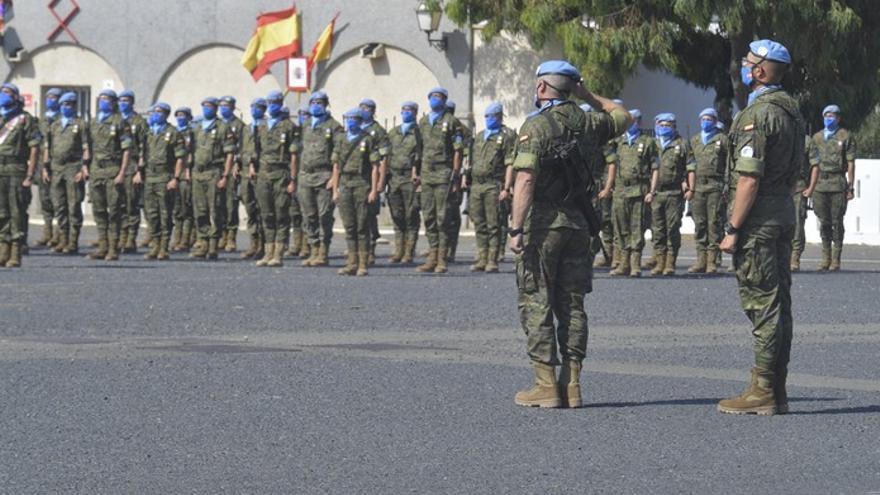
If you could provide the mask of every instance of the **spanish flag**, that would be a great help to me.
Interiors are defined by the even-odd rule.
[[[308,60],[309,71],[317,63],[330,59],[332,49],[333,37],[335,22],[339,15],[338,11],[329,24],[324,30],[313,48],[310,56]]]
[[[298,54],[300,47],[300,22],[299,15],[295,6],[290,9],[262,14],[257,19],[257,26],[241,60],[242,65],[252,74],[253,79],[257,81],[268,72],[272,64],[281,60],[285,60]]]

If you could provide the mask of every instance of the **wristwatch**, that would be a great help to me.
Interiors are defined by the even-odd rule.
[[[519,235],[523,234],[523,228],[519,228],[513,229],[509,229],[508,232],[509,237],[515,237]]]
[[[731,223],[727,222],[724,227],[724,231],[726,235],[735,235],[737,234],[739,229],[734,227]]]

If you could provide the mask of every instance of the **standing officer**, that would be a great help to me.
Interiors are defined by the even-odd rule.
[[[218,241],[225,232],[227,183],[230,175],[236,146],[235,137],[217,117],[218,100],[208,96],[202,102],[203,119],[194,126],[194,157],[191,175],[192,179],[194,216],[198,240],[191,257],[198,258],[217,259]]]
[[[840,126],[840,108],[836,105],[829,105],[823,111],[824,129],[814,134],[812,138],[812,144],[819,159],[818,167],[818,178],[813,195],[814,211],[820,223],[820,234],[822,242],[822,260],[819,266],[819,271],[839,271],[844,235],[844,225],[843,221],[848,201],[854,198],[854,164],[856,149],[855,141],[848,130]]]
[[[800,271],[800,259],[805,247],[805,223],[807,216],[808,199],[812,196],[818,180],[818,167],[819,163],[818,150],[812,146],[810,136],[805,134],[805,152],[802,160],[797,183],[793,197],[796,223],[792,246],[792,254],[790,262],[790,271],[795,272]]]
[[[22,198],[30,193],[42,138],[37,120],[23,111],[23,107],[18,88],[13,84],[5,83],[0,90],[0,267],[11,268],[21,266],[21,256],[24,245],[27,226],[22,210],[26,210],[28,204]]]
[[[526,406],[555,407],[580,407],[582,403],[579,378],[588,338],[587,318],[583,305],[584,295],[591,291],[592,263],[589,255],[591,234],[588,217],[592,208],[583,182],[588,158],[581,153],[595,142],[604,143],[623,132],[633,120],[622,107],[583,88],[579,72],[566,61],[550,61],[539,65],[537,72],[536,105],[540,108],[527,119],[519,133],[517,155],[512,167],[516,174],[513,197],[510,248],[517,255],[516,268],[520,319],[528,341],[528,353],[537,378],[534,387],[516,394],[515,403]],[[602,111],[602,125],[594,127],[595,135],[589,136],[585,133],[587,115],[567,97],[572,93]],[[576,143],[579,156],[569,160],[561,156],[559,148]],[[557,352],[557,341],[562,360],[559,380],[554,369],[561,364]],[[581,180],[575,181],[572,172]]]
[[[364,276],[368,274],[367,269],[369,257],[370,235],[369,225],[370,205],[377,201],[379,192],[379,166],[382,158],[379,152],[379,147],[364,127],[360,109],[352,109],[344,114],[345,134],[337,134],[332,158],[333,164],[333,200],[339,207],[346,234],[347,248],[347,265],[337,272],[341,275],[351,275]]]
[[[41,211],[44,223],[43,234],[41,238],[35,245],[54,247],[60,245],[61,252],[66,246],[66,242],[59,242],[60,235],[59,230],[53,230],[53,223],[54,212],[51,194],[51,184],[41,178],[45,175],[39,169],[34,173],[42,179],[38,181],[38,188]],[[46,110],[39,120],[39,126],[40,132],[44,139],[43,143],[45,151],[46,142],[44,138],[48,135],[51,124],[58,119],[61,105],[60,99],[63,95],[62,90],[58,88],[52,88],[47,91],[45,104]],[[45,169],[48,164],[44,162],[41,168]]]
[[[454,262],[455,260],[462,222],[462,204],[464,200],[467,188],[466,177],[462,176],[460,187],[458,187],[450,193],[447,203],[447,219],[449,223],[448,238],[448,252],[446,258],[446,262]],[[473,135],[473,130],[465,123],[455,117],[456,105],[454,101],[448,100],[446,106],[448,112],[457,120],[458,124],[462,130],[462,152],[461,167],[463,171],[468,167],[471,159],[471,150],[474,142]]]
[[[651,185],[655,196],[651,204],[652,212],[652,240],[657,263],[650,275],[674,275],[676,261],[681,242],[680,228],[684,207],[684,201],[689,201],[692,197],[693,193],[687,177],[687,167],[690,153],[688,143],[677,132],[675,115],[671,113],[661,113],[655,117],[655,131],[660,151],[660,164],[657,182]]]
[[[362,100],[359,105],[364,130],[370,137],[380,156],[381,162],[381,169],[387,169],[387,164],[389,148],[387,131],[375,120],[376,102],[368,98]],[[381,211],[381,201],[370,202],[368,220],[370,233],[369,240],[369,257],[368,264],[373,265],[375,261],[375,256],[376,242],[380,235],[378,225],[378,217]],[[379,184],[379,192],[385,190],[385,184]]]
[[[54,248],[55,253],[74,254],[78,252],[78,241],[83,223],[82,203],[85,196],[85,166],[90,160],[89,137],[89,127],[86,121],[78,117],[76,93],[68,92],[59,99],[60,117],[54,120],[47,128],[43,159],[44,164],[42,182],[50,184],[52,201],[58,228],[58,242]]]
[[[125,174],[130,162],[130,148],[133,146],[129,126],[117,110],[117,94],[110,89],[101,91],[99,96],[97,117],[90,123],[89,133],[92,161],[83,167],[83,173],[86,180],[90,180],[89,190],[94,218],[98,233],[98,244],[95,250],[88,255],[89,259],[112,261],[118,260],[120,240],[124,209],[124,190]]]
[[[387,195],[388,204],[395,231],[395,250],[390,259],[390,263],[412,263],[420,222],[416,179],[421,168],[422,140],[416,118],[418,111],[418,104],[414,102],[404,102],[401,106],[401,124],[390,131],[388,135],[389,145],[389,154],[385,161],[385,168],[381,169],[380,177],[386,178],[389,185]]]
[[[251,173],[252,169],[256,170],[258,166],[257,139],[257,132],[260,126],[266,125],[265,112],[268,105],[264,98],[258,97],[253,100],[250,107],[252,122],[242,131],[240,157],[241,166],[246,167],[240,174],[240,190],[241,200],[244,204],[247,215],[247,228],[250,238],[249,248],[241,254],[241,259],[260,259],[265,255],[264,248],[265,237],[262,231],[262,222],[256,190],[256,175]]]
[[[475,227],[478,254],[476,261],[469,269],[474,272],[483,271],[493,273],[498,271],[497,258],[499,247],[499,206],[501,201],[506,201],[510,193],[505,187],[505,180],[512,165],[515,156],[516,134],[503,124],[503,108],[501,103],[493,102],[485,110],[485,129],[474,150],[471,171],[471,183],[468,210]]]
[[[218,249],[223,249],[227,252],[236,252],[237,235],[239,224],[239,206],[240,200],[239,187],[242,179],[241,144],[245,126],[244,122],[235,115],[236,99],[232,96],[227,95],[220,98],[219,103],[219,112],[222,122],[228,133],[230,133],[234,142],[234,156],[231,180],[226,190],[226,203],[227,221],[226,228],[218,243]]]
[[[613,208],[614,230],[617,234],[619,265],[609,274],[613,276],[639,277],[641,273],[641,260],[644,243],[643,228],[646,205],[650,205],[654,197],[652,186],[656,181],[659,164],[657,141],[641,133],[641,112],[636,108],[629,112],[632,118],[632,122],[623,136],[619,137],[614,144],[618,161],[608,166],[608,179],[604,188],[598,195],[601,200],[613,194]]]
[[[187,153],[186,147],[182,134],[168,124],[167,120],[171,112],[171,108],[167,103],[159,102],[154,105],[148,120],[149,128],[143,152],[143,166],[137,174],[143,174],[144,190],[144,210],[151,241],[150,251],[144,255],[145,259],[168,260],[174,204]]]
[[[425,228],[430,247],[428,257],[425,263],[417,267],[417,271],[443,273],[447,272],[447,257],[449,253],[449,235],[452,221],[449,217],[449,194],[458,191],[463,149],[463,129],[460,122],[445,108],[448,95],[447,89],[436,87],[428,93],[430,112],[420,119],[419,128],[423,146],[421,174],[418,178],[421,188],[421,205],[424,210]]]
[[[292,257],[296,257],[306,259],[310,257],[310,251],[309,240],[304,231],[304,220],[298,194],[292,194],[289,213],[290,219],[292,238],[287,255]],[[310,114],[308,101],[298,109],[295,125],[295,141],[298,149],[302,150],[302,133],[305,126],[309,124]]]
[[[176,129],[182,137],[187,155],[184,159],[184,169],[175,199],[174,216],[174,242],[173,251],[183,251],[189,249],[194,241],[192,194],[191,179],[191,170],[193,158],[193,133],[190,123],[192,119],[192,113],[190,107],[180,107],[175,110]]]
[[[720,247],[725,252],[733,254],[741,304],[753,327],[755,363],[749,387],[739,396],[720,401],[718,410],[725,413],[769,415],[788,412],[786,382],[793,327],[791,304],[789,263],[795,221],[791,193],[795,186],[802,157],[805,126],[797,102],[783,90],[780,83],[791,59],[787,48],[769,39],[751,42],[749,53],[742,63],[742,81],[753,89],[748,98],[749,104],[735,118],[730,131],[731,159],[737,180],[736,193],[733,206]]]
[[[591,254],[594,258],[593,268],[612,266],[615,248],[613,244],[614,235],[612,217],[612,201],[611,188],[608,193],[599,198],[597,193],[593,200],[593,207],[599,217],[601,224],[600,232],[594,235],[591,241]],[[608,172],[609,166],[616,162],[617,158],[614,145],[610,143],[595,143],[593,148],[589,152],[593,181],[594,191],[601,192],[608,181]],[[579,106],[587,115],[588,132],[593,123],[592,108],[589,104],[584,103]],[[603,255],[603,260],[599,260],[596,256],[601,251]]]
[[[282,113],[283,95],[280,91],[273,91],[265,98],[269,116],[266,122],[256,127],[257,171],[252,165],[248,175],[256,179],[256,189],[262,223],[262,230],[265,237],[264,256],[257,262],[257,266],[282,266],[285,242],[290,226],[290,196],[296,193],[297,165],[295,151],[297,146],[294,123]]]
[[[327,258],[332,236],[334,204],[332,200],[332,165],[331,158],[337,134],[344,132],[341,125],[332,117],[328,109],[329,99],[325,92],[317,91],[309,98],[310,119],[308,125],[303,127],[301,144],[296,149],[298,167],[300,171],[299,198],[304,220],[304,224],[310,247],[310,257],[302,262],[303,266],[325,266],[329,263]]]
[[[697,254],[697,261],[688,269],[688,273],[717,273],[718,246],[723,234],[724,212],[722,208],[722,194],[724,187],[724,179],[727,172],[727,156],[729,145],[728,137],[717,127],[718,115],[714,108],[706,108],[699,114],[701,132],[690,139],[690,156],[688,162],[688,183],[694,194],[691,200],[691,211],[695,226],[695,238]]]
[[[134,110],[135,100],[135,93],[130,90],[125,90],[119,93],[118,104],[119,112],[129,129],[132,137],[132,145],[129,151],[131,155],[129,165],[125,171],[123,198],[122,229],[119,249],[125,253],[133,253],[137,251],[137,245],[136,240],[141,220],[141,214],[140,210],[143,200],[143,188],[140,179],[135,182],[136,172],[143,167],[143,150],[148,133],[148,125],[145,119]]]

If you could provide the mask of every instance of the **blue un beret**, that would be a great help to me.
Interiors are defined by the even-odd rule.
[[[536,78],[545,75],[560,75],[568,77],[576,81],[581,81],[581,76],[578,70],[573,65],[566,61],[560,60],[554,60],[541,63],[537,69],[536,74]]]
[[[717,111],[713,108],[710,107],[705,109],[699,114],[700,119],[701,118],[705,116],[710,116],[716,119],[717,121],[718,117]]]
[[[178,107],[175,111],[175,115],[179,113],[183,113],[187,115],[191,118],[192,116],[192,112],[190,108],[185,106],[181,106],[183,107]]]
[[[365,106],[369,107],[373,109],[376,109],[376,105],[375,101],[369,98],[365,98],[360,101],[359,106]]]
[[[347,111],[343,114],[343,118],[347,119],[352,118],[361,119],[361,115],[360,110],[359,108],[354,108]]]
[[[320,100],[322,100],[329,103],[329,99],[327,94],[323,91],[317,91],[313,93],[312,94],[309,99],[309,102]]]
[[[252,99],[251,106],[259,106],[266,107],[267,105],[267,101],[263,98],[259,97]]]
[[[118,97],[120,98],[124,98],[126,97],[135,100],[135,93],[131,90],[123,90],[123,91],[119,93]]]
[[[485,114],[486,115],[499,114],[503,114],[503,105],[499,102],[492,102],[486,107]]]
[[[153,104],[152,108],[155,110],[156,108],[160,109],[166,113],[170,114],[171,110],[171,109],[170,105],[164,102],[158,102]]]
[[[224,102],[232,104],[234,106],[236,103],[236,98],[232,96],[228,95],[223,95],[219,100],[219,102],[223,103]]]
[[[445,105],[447,109],[454,113],[456,109],[456,104],[454,101],[448,100]]]
[[[427,96],[429,97],[433,94],[440,94],[442,95],[446,98],[448,98],[448,92],[445,88],[441,87],[435,87],[429,91]]]
[[[99,93],[99,97],[102,96],[106,96],[116,100],[118,97],[115,91],[111,89],[104,89]]]
[[[841,112],[841,111],[838,105],[836,105],[832,104],[827,106],[823,109],[822,114],[823,115],[830,112],[831,113],[838,114],[838,116]]]
[[[274,90],[268,93],[266,97],[266,102],[271,101],[276,101],[283,100],[284,98],[282,91]],[[313,96],[312,100],[313,98],[314,100],[314,94]]]
[[[47,96],[55,96],[56,98],[60,98],[64,94],[62,90],[59,88],[52,88],[47,91]]]
[[[767,39],[760,40],[751,42],[749,46],[751,52],[756,55],[765,59],[786,64],[791,64],[791,58],[788,49],[780,43]]]
[[[586,113],[592,112],[593,110],[592,106],[587,103],[584,103],[580,105],[580,108]]]
[[[2,88],[9,89],[15,93],[16,95],[20,95],[19,88],[14,84],[10,83],[6,83],[2,85]]]
[[[622,99],[616,98],[611,100],[616,104],[623,106],[624,103]]]
[[[59,98],[59,103],[76,103],[77,101],[77,97],[76,93],[72,92],[67,92],[69,93],[65,93]]]
[[[201,102],[201,105],[210,104],[216,106],[218,105],[218,99],[214,97],[209,96],[204,98],[203,98]]]
[[[418,111],[419,106],[416,102],[410,101],[406,101],[401,104],[401,109],[408,108],[410,108],[414,110],[414,111]]]
[[[661,113],[656,116],[654,120],[657,122],[665,121],[672,122],[676,122],[676,118],[675,114],[666,112],[668,113]]]
[[[640,110],[638,109],[633,109],[629,111],[629,112],[634,119],[638,119],[642,117],[642,114]]]

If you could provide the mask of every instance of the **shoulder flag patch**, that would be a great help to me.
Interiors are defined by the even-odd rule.
[[[754,124],[748,124],[743,127],[742,130],[746,132],[754,130]]]
[[[519,142],[524,142],[528,140],[529,139],[529,135],[523,135],[519,138]]]

